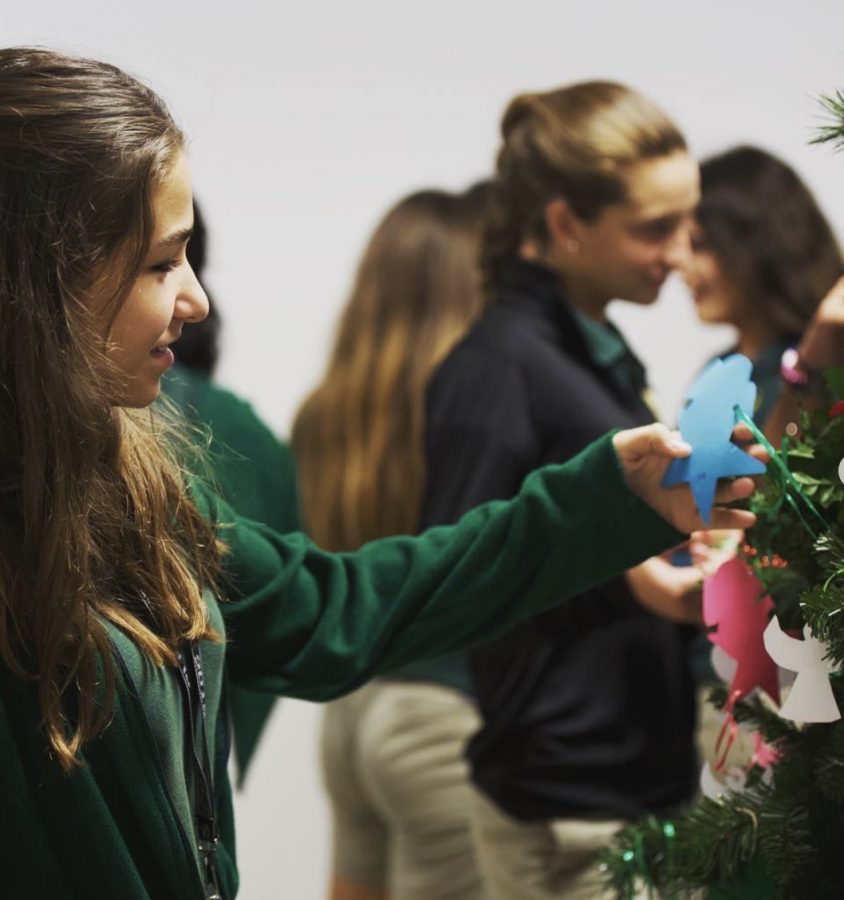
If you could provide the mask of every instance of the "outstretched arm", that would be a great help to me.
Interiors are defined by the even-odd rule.
[[[230,545],[224,583],[230,601],[222,606],[230,637],[230,671],[234,680],[267,691],[323,700],[353,689],[372,676],[420,659],[463,649],[497,636],[517,621],[553,605],[677,543],[683,537],[669,522],[687,532],[701,525],[687,485],[663,491],[658,485],[670,458],[689,451],[660,425],[604,437],[564,466],[549,466],[530,475],[514,500],[490,502],[468,513],[455,525],[434,528],[417,537],[395,537],[372,542],[354,553],[332,554],[320,550],[302,535],[280,536],[263,527],[240,519],[222,503],[206,496],[210,516],[233,525],[222,533]],[[753,518],[748,512],[722,510],[713,514],[720,527],[745,527]],[[720,503],[747,495],[753,486],[748,478],[720,488]]]

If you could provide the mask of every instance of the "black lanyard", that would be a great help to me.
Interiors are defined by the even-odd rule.
[[[190,768],[193,784],[195,825],[198,838],[198,847],[204,867],[205,891],[206,900],[222,900],[214,860],[219,847],[219,836],[212,771],[208,746],[206,721],[207,713],[205,685],[200,651],[197,643],[191,643],[185,652],[179,651],[177,655],[182,688],[184,696],[187,725],[186,733],[189,744]]]

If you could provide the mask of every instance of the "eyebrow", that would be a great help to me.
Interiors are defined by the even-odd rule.
[[[659,215],[649,216],[640,220],[640,224],[647,225],[665,225],[677,223],[686,216],[682,213],[667,213]]]
[[[161,249],[170,246],[176,246],[181,244],[188,240],[192,235],[194,230],[193,226],[180,229],[166,236],[160,241],[156,243],[154,249]]]

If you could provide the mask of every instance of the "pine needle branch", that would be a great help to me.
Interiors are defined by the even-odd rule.
[[[832,121],[818,128],[816,134],[809,142],[814,145],[832,143],[835,150],[841,150],[844,146],[844,91],[837,89],[834,93],[821,96],[820,103],[825,113]]]

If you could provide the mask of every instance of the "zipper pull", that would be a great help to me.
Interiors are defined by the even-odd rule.
[[[198,846],[205,868],[205,896],[206,900],[223,900],[218,884],[216,870],[214,863],[214,859],[219,846],[219,839],[215,837],[209,840],[201,839],[198,842]]]

